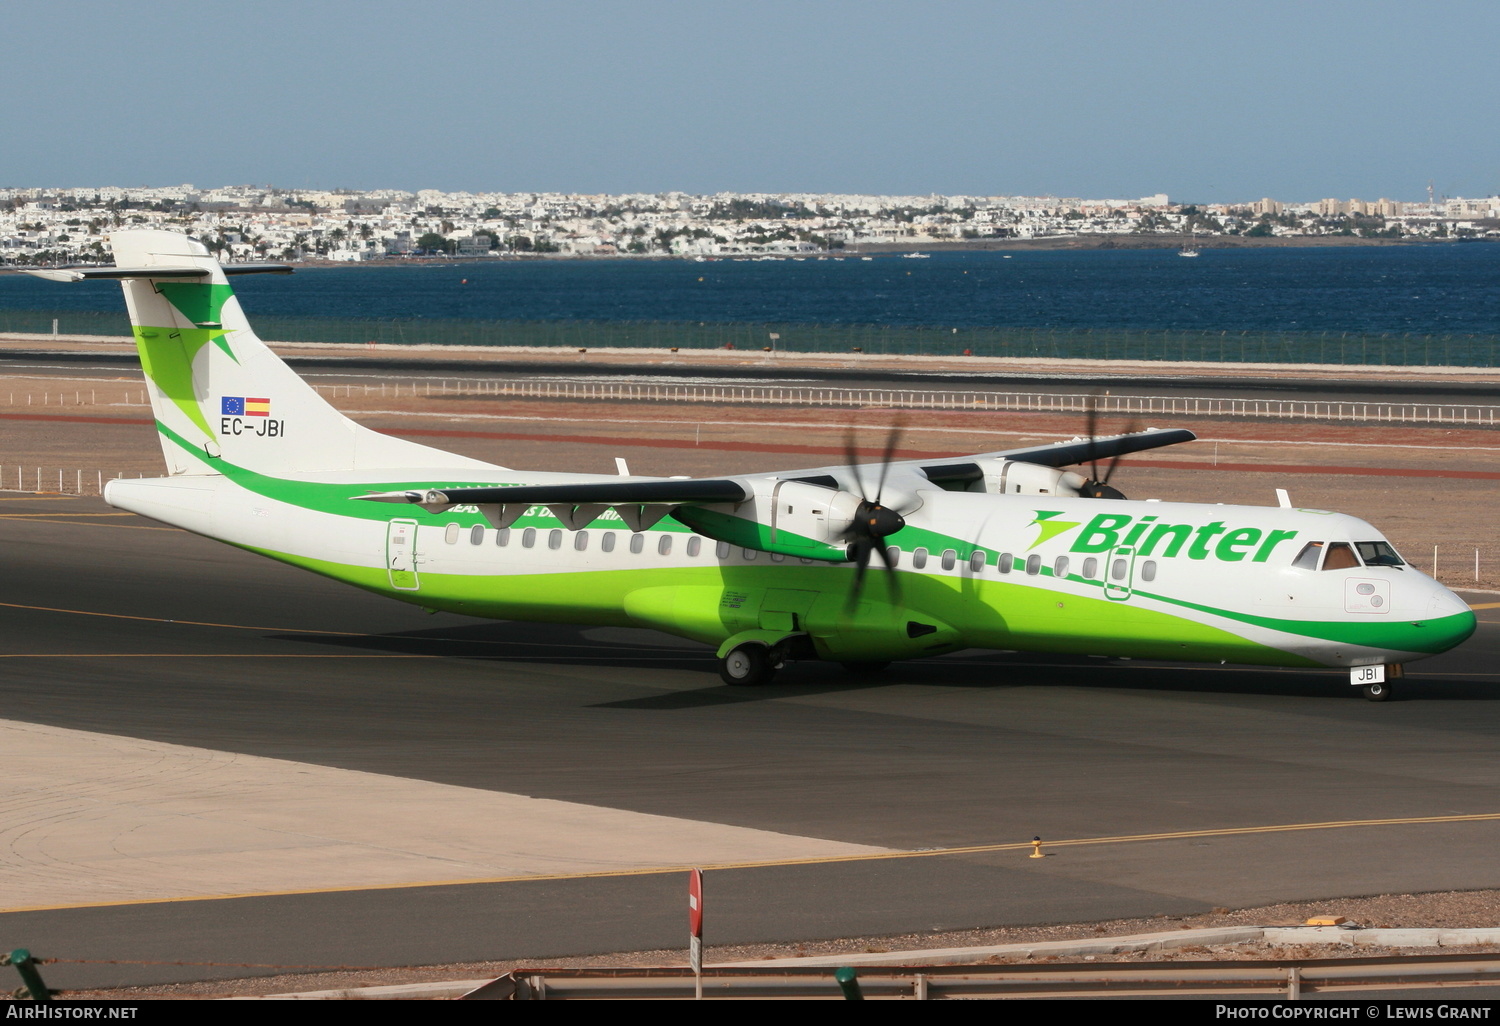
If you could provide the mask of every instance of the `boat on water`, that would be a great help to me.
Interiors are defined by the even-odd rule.
[[[1183,247],[1179,250],[1178,255],[1182,257],[1196,258],[1200,255],[1200,251],[1196,247],[1196,233],[1193,231]]]
[[[903,254],[903,258],[910,259],[926,259],[930,258],[930,254],[918,252],[911,252]]]

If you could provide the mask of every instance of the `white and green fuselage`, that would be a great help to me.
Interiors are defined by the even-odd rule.
[[[736,477],[746,497],[734,502],[470,504],[417,499],[464,489],[663,481],[509,470],[373,432],[339,415],[252,334],[218,264],[186,236],[153,231],[117,233],[112,240],[153,402],[169,475],[156,480],[115,480],[105,492],[109,503],[409,603],[481,617],[652,628],[719,647],[800,637],[802,654],[847,662],[877,662],[976,648],[1292,666],[1354,666],[1405,662],[1452,648],[1475,629],[1469,608],[1443,586],[1390,556],[1367,559],[1384,538],[1364,521],[1338,514],[1283,508],[1089,499],[1069,495],[1061,474],[1028,479],[1004,453],[974,457],[976,470],[955,492],[917,464],[893,463],[887,488],[898,498],[905,525],[884,539],[895,573],[872,572],[851,603],[855,571],[842,552],[833,495],[859,491],[858,472],[846,466]],[[1341,545],[1361,555],[1346,566],[1325,555]]]

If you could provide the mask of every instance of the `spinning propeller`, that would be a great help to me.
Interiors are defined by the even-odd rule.
[[[899,592],[896,573],[884,539],[906,527],[906,520],[896,511],[881,502],[887,476],[904,424],[899,418],[891,427],[882,455],[873,495],[867,490],[865,480],[857,468],[857,453],[853,428],[846,435],[846,464],[853,468],[861,499],[851,525],[843,532],[843,540],[848,544],[849,559],[855,563],[856,571],[846,608],[850,613],[856,607],[864,585],[865,575],[873,553],[878,554],[886,569],[893,595]]]
[[[1109,482],[1118,466],[1123,453],[1117,453],[1108,463],[1101,478],[1095,444],[1098,437],[1098,399],[1094,396],[1089,403],[1087,413],[1087,436],[1092,450],[1089,457],[1090,476],[1078,490],[1079,497],[1106,499],[1126,499],[1125,495],[1117,489],[1111,486]],[[1130,434],[1138,430],[1136,425],[1132,422],[1123,434]]]

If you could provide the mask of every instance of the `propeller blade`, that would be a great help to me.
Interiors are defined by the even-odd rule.
[[[852,425],[846,430],[845,443],[845,461],[847,466],[851,467],[857,486],[857,492],[863,500],[868,498],[864,484],[864,480],[859,468],[855,430]]]
[[[874,494],[870,494],[860,468],[854,430],[850,428],[846,436],[846,457],[857,482],[861,501],[854,517],[843,535],[849,546],[849,559],[855,563],[855,572],[846,606],[846,613],[852,613],[857,606],[865,584],[869,564],[874,554],[878,553],[887,573],[892,594],[899,594],[896,570],[883,539],[907,526],[904,517],[880,501],[890,467],[905,426],[904,418],[898,416],[892,423],[882,452]]]
[[[1104,477],[1100,480],[1100,484],[1107,485],[1112,477],[1124,454],[1117,454],[1111,461],[1106,469]],[[1121,434],[1131,434],[1140,430],[1139,423],[1132,420]]]
[[[893,419],[891,428],[888,434],[881,461],[881,466],[873,501],[879,503],[882,496],[887,474],[898,446],[899,439],[905,428],[904,418],[899,415]]]

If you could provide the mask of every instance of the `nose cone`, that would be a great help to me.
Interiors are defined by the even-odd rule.
[[[1447,588],[1435,581],[1431,581],[1425,628],[1435,634],[1440,646],[1433,651],[1445,651],[1461,643],[1473,634],[1477,625],[1477,619],[1469,605]]]

